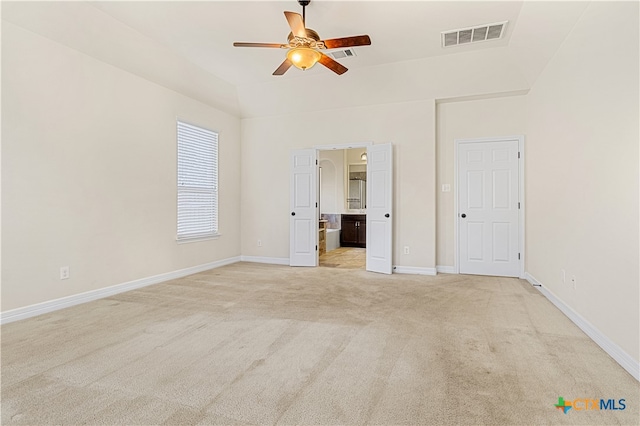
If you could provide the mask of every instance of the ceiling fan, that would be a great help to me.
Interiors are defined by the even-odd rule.
[[[273,73],[273,75],[283,75],[292,65],[302,70],[309,69],[318,62],[339,75],[345,73],[348,69],[322,52],[320,50],[370,45],[371,41],[369,35],[364,35],[322,40],[316,31],[305,27],[305,8],[311,0],[297,0],[304,10],[302,15],[294,12],[284,11],[285,16],[291,29],[287,44],[271,43],[257,43],[237,42],[233,43],[234,47],[256,47],[289,49],[286,59],[282,63]]]

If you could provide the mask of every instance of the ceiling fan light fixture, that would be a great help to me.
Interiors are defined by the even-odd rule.
[[[358,46],[367,46],[372,44],[369,35],[363,35],[321,40],[319,34],[305,25],[305,8],[312,0],[297,0],[303,9],[302,14],[289,11],[283,11],[291,31],[287,38],[288,44],[273,43],[234,42],[233,47],[252,47],[290,49],[287,53],[286,58],[273,73],[274,76],[280,76],[284,74],[293,66],[304,71],[312,67],[318,62],[338,75],[344,74],[348,69],[321,51],[325,49],[340,49]],[[344,56],[354,56],[353,54],[349,55]]]
[[[287,57],[292,64],[296,67],[302,70],[308,69],[312,67],[318,62],[321,57],[321,53],[311,48],[307,47],[297,47],[292,49],[287,53]]]

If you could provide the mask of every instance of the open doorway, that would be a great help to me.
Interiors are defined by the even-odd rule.
[[[319,196],[319,235],[318,266],[327,267],[345,269],[366,269],[366,216],[367,194],[366,190],[367,174],[367,160],[366,147],[359,148],[322,150],[318,150],[319,172],[318,186]]]
[[[358,148],[365,148],[361,153],[366,151],[366,209],[357,212],[366,219],[359,224],[366,237],[366,271],[388,274],[392,274],[393,208],[393,147],[391,143],[377,144],[366,143],[353,146],[321,147],[310,149],[295,149],[290,152],[290,179],[289,262],[290,266],[318,266],[320,235],[323,231],[319,225],[320,218],[319,179],[320,174],[318,157],[319,151]],[[346,231],[343,221],[345,215],[351,212],[340,214],[340,241],[344,243]],[[346,182],[344,182],[342,199],[346,200],[344,195]],[[334,165],[345,164],[338,161]],[[335,184],[338,189],[342,185]],[[341,175],[336,173],[336,178]]]

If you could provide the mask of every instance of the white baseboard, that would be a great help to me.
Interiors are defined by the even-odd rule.
[[[239,262],[241,257],[235,257],[161,274],[132,281],[61,298],[7,311],[0,313],[0,324],[4,324],[32,317],[84,303],[128,291],[201,272],[234,263]]]
[[[437,273],[454,274],[456,274],[455,269],[453,266],[436,266]]]
[[[537,279],[527,272],[524,278],[533,285],[552,303],[597,344],[637,380],[640,381],[640,363],[634,359],[621,348],[585,319],[540,283]]]
[[[417,267],[401,266],[393,266],[393,273],[403,274],[424,275],[428,275],[435,276],[437,273],[436,268],[423,268]]]
[[[536,286],[541,287],[542,285],[537,279],[527,272],[526,271],[524,279],[534,286]]]
[[[288,266],[290,263],[290,258],[261,257],[257,256],[244,256],[244,255],[240,257],[240,261],[247,262],[261,263],[270,264],[284,265]]]

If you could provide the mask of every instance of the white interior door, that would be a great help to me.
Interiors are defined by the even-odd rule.
[[[392,222],[393,218],[392,205],[392,144],[371,145],[367,149],[367,186],[366,191],[367,195],[366,240],[366,270],[376,272],[388,274],[392,274]]]
[[[458,222],[459,273],[472,274],[518,277],[520,273],[519,232],[519,144],[518,140],[459,143],[457,152],[458,170]]]
[[[318,174],[316,149],[292,150],[290,161],[290,266],[317,266],[318,222],[317,212],[318,192],[317,178]]]

